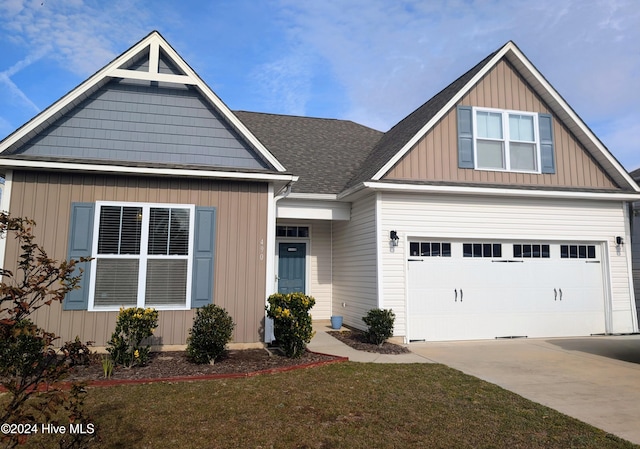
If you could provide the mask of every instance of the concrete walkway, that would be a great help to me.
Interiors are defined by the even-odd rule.
[[[348,357],[351,361],[383,363],[440,363],[500,386],[535,402],[542,404],[640,445],[640,356],[640,336],[602,336],[579,338],[496,340],[453,342],[412,343],[408,346],[412,353],[401,355],[381,355],[354,350],[326,333],[331,327],[313,324],[317,334],[309,345],[309,350]]]

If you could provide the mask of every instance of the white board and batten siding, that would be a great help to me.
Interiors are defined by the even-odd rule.
[[[352,204],[350,221],[337,221],[333,223],[333,315],[343,315],[345,324],[361,329],[367,328],[361,320],[369,310],[378,306],[377,289],[377,272],[376,263],[377,257],[376,212],[376,195],[371,195],[356,201]]]
[[[610,304],[610,310],[606,314],[610,323],[608,332],[623,333],[635,331],[634,307],[628,274],[630,245],[615,246],[615,236],[622,236],[626,242],[631,240],[625,228],[625,206],[623,202],[560,199],[501,198],[477,196],[392,194],[384,193],[381,198],[379,211],[381,215],[378,237],[382,250],[381,272],[384,277],[381,307],[394,309],[396,316],[395,336],[407,336],[407,275],[409,251],[408,244],[411,239],[447,239],[513,241],[588,242],[600,245],[603,253],[602,261],[604,286],[603,305]],[[400,238],[398,247],[393,248],[388,245],[390,229],[397,231]]]

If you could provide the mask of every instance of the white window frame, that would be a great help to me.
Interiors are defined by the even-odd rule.
[[[140,261],[139,269],[137,299],[136,307],[152,307],[158,310],[189,310],[191,306],[192,276],[193,253],[195,224],[195,205],[190,204],[125,202],[97,201],[95,205],[94,225],[92,247],[92,256],[90,276],[90,287],[88,305],[88,311],[118,311],[120,306],[96,306],[94,302],[95,295],[97,264],[97,259],[136,259]],[[98,245],[100,218],[100,211],[103,206],[130,207],[142,207],[142,221],[140,251],[140,255],[98,255]],[[167,259],[187,259],[187,278],[185,306],[159,305],[145,305],[147,260],[158,258]],[[151,208],[189,209],[189,227],[188,254],[179,256],[165,255],[161,256],[148,254],[149,230],[150,212]]]
[[[524,173],[541,174],[541,154],[539,130],[538,113],[522,111],[490,108],[478,107],[473,107],[472,122],[473,120],[473,139],[474,161],[474,168],[477,170]],[[533,117],[533,122],[534,142],[536,154],[536,170],[511,169],[510,154],[510,150],[509,145],[511,141],[509,130],[509,114],[529,116]],[[478,140],[493,141],[498,141],[503,142],[503,153],[505,164],[505,168],[478,167]],[[479,138],[477,126],[477,112],[501,113],[502,123],[503,139]],[[512,140],[514,142],[530,144],[532,142]]]

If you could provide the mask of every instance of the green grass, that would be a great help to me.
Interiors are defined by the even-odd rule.
[[[85,404],[102,441],[91,447],[104,448],[431,448],[613,448],[638,447],[593,427],[480,380],[444,366],[431,364],[401,365],[344,363],[328,366],[249,378],[166,384],[154,384],[90,389]]]

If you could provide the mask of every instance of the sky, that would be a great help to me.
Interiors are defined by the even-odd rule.
[[[629,172],[640,167],[640,9],[635,0],[212,0],[0,0],[0,139],[4,138],[155,29],[159,32],[231,109],[343,119],[347,119],[384,132],[492,52],[512,39]]]

